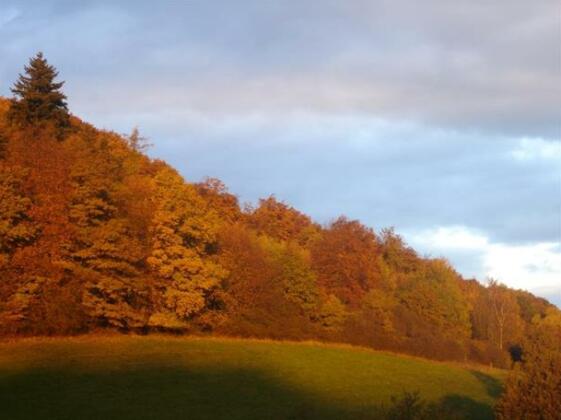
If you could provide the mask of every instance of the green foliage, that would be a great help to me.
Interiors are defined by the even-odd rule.
[[[347,309],[337,296],[331,294],[324,298],[317,314],[317,319],[321,325],[329,329],[339,329],[345,321],[348,315]]]
[[[276,281],[281,283],[285,297],[289,300],[297,304],[306,314],[311,315],[317,307],[319,302],[319,291],[315,275],[311,268],[309,254],[302,248],[295,244],[277,243],[273,241],[268,241],[266,245],[276,267],[278,279]]]
[[[36,56],[30,59],[29,65],[25,67],[25,75],[21,75],[11,90],[15,97],[11,105],[7,118],[14,124],[20,126],[32,126],[47,122],[51,123],[58,128],[63,128],[69,125],[69,118],[66,101],[66,97],[61,91],[64,82],[55,82],[58,73],[53,66],[49,65],[40,51]]]
[[[397,303],[391,294],[389,294],[379,289],[373,289],[363,298],[362,306],[363,316],[367,317],[372,323],[371,328],[381,331],[382,333],[389,334],[394,333],[393,310]]]
[[[461,293],[458,274],[444,260],[427,260],[417,271],[410,275],[408,281],[399,292],[400,299],[404,306],[415,313],[423,320],[444,334],[458,339],[465,340],[471,335],[468,307]]]

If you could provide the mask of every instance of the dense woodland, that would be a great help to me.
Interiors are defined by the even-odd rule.
[[[70,115],[56,71],[40,53],[32,59],[12,89],[13,99],[0,99],[0,334],[5,335],[68,335],[108,329],[130,332],[208,333],[237,336],[338,341],[441,359],[479,362],[504,367],[522,359],[530,367],[546,363],[560,372],[561,312],[553,305],[524,291],[512,290],[494,280],[484,285],[473,279],[463,279],[446,260],[421,257],[390,228],[376,232],[357,221],[342,216],[324,226],[272,196],[261,200],[256,206],[242,206],[217,178],[198,183],[189,182],[163,161],[151,159],[144,153],[147,143],[136,129],[129,136],[100,130]],[[509,390],[531,389],[518,367]],[[552,392],[561,392],[559,373],[545,380],[553,381]],[[513,418],[508,411],[520,409],[504,403],[501,408],[504,418]]]

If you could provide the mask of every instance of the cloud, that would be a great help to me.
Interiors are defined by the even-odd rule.
[[[558,46],[558,3],[553,0],[494,2],[429,0],[422,2],[378,0],[235,1],[137,1],[5,0],[0,7],[0,92],[9,96],[9,87],[29,57],[41,49],[60,71],[72,111],[96,125],[125,132],[137,124],[155,145],[152,154],[172,162],[192,181],[208,175],[220,177],[244,200],[253,201],[272,192],[324,223],[342,212],[377,228],[393,225],[409,239],[421,232],[433,232],[432,240],[448,243],[455,239],[456,247],[439,247],[468,273],[503,271],[499,262],[490,266],[489,255],[501,262],[522,251],[532,258],[519,272],[530,272],[533,265],[547,279],[548,274],[538,267],[556,250],[549,246],[561,240],[560,122],[561,118],[560,50]],[[520,280],[528,288],[534,280]]]
[[[17,2],[23,13],[19,28],[3,33],[5,57],[21,66],[22,53],[28,55],[42,48],[61,67],[80,112],[90,113],[102,109],[119,113],[124,106],[137,112],[158,108],[186,109],[217,116],[266,112],[273,115],[296,110],[332,115],[359,112],[387,119],[404,119],[455,129],[473,129],[502,134],[548,138],[557,136],[561,117],[559,73],[558,9],[555,1],[511,1],[507,9],[501,3],[462,1],[447,5],[438,0],[427,1],[417,5],[408,1],[289,1],[277,3],[249,0],[241,2],[220,1],[160,2],[155,7],[152,1],[94,1],[83,4],[53,0]],[[5,45],[18,45],[16,50]]]
[[[512,156],[517,160],[523,161],[534,160],[552,160],[558,163],[561,168],[561,141],[548,141],[538,138],[522,138],[519,142],[519,146],[514,150],[512,152]]]
[[[545,140],[525,145],[527,152],[537,156],[533,159],[518,160],[512,157],[524,142],[519,138],[482,136],[476,133],[451,131],[411,123],[381,119],[359,114],[328,116],[305,113],[282,114],[272,117],[268,114],[215,118],[193,112],[169,112],[135,114],[124,117],[107,116],[101,125],[125,131],[138,124],[155,145],[152,154],[169,160],[190,179],[199,179],[208,174],[221,178],[245,200],[253,200],[273,193],[308,212],[321,221],[326,221],[342,213],[358,218],[375,227],[394,225],[404,230],[428,228],[437,225],[465,225],[491,233],[493,241],[520,243],[558,240],[561,234],[561,199],[558,161],[531,150],[541,150],[549,144]]]
[[[559,306],[561,301],[561,242],[539,242],[528,245],[516,245],[493,242],[482,232],[475,231],[464,226],[441,226],[431,229],[423,230],[409,235],[412,244],[424,251],[435,256],[447,256],[450,260],[464,276],[477,278],[481,280],[488,278],[494,278],[514,288],[527,290],[549,298]],[[476,257],[480,264],[473,264]]]

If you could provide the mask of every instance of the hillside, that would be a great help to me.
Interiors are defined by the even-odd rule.
[[[325,226],[273,196],[260,200],[256,206],[242,206],[221,181],[212,178],[199,183],[188,182],[167,163],[149,158],[144,152],[146,143],[137,129],[128,135],[99,130],[70,114],[55,71],[38,53],[17,82],[16,98],[0,100],[0,335],[13,336],[82,334],[103,329],[130,332],[198,333],[281,339],[336,341],[445,360],[470,361],[504,367],[519,359],[527,336],[541,324],[557,323],[560,311],[544,300],[493,281],[485,286],[475,280],[462,278],[446,260],[422,257],[390,228],[377,232],[357,221],[341,216]]]
[[[175,418],[204,419],[287,419],[291,418],[354,419],[380,418],[380,406],[391,406],[391,397],[401,395],[404,391],[419,392],[422,399],[435,404],[453,418],[492,419],[492,406],[500,391],[504,373],[497,370],[483,370],[349,347],[243,340],[154,337],[93,337],[21,340],[0,344],[0,402],[5,418],[16,419],[39,418],[73,419],[116,418],[122,419]]]

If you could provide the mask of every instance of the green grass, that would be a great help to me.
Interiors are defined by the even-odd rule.
[[[0,343],[0,419],[289,419],[345,419],[376,418],[379,405],[390,403],[390,397],[405,391],[419,391],[422,398],[454,409],[464,418],[492,418],[492,405],[499,394],[504,373],[500,371],[484,370],[350,347],[248,340],[178,338],[157,336],[141,337],[118,336],[112,337],[89,337],[62,339],[31,339]]]

